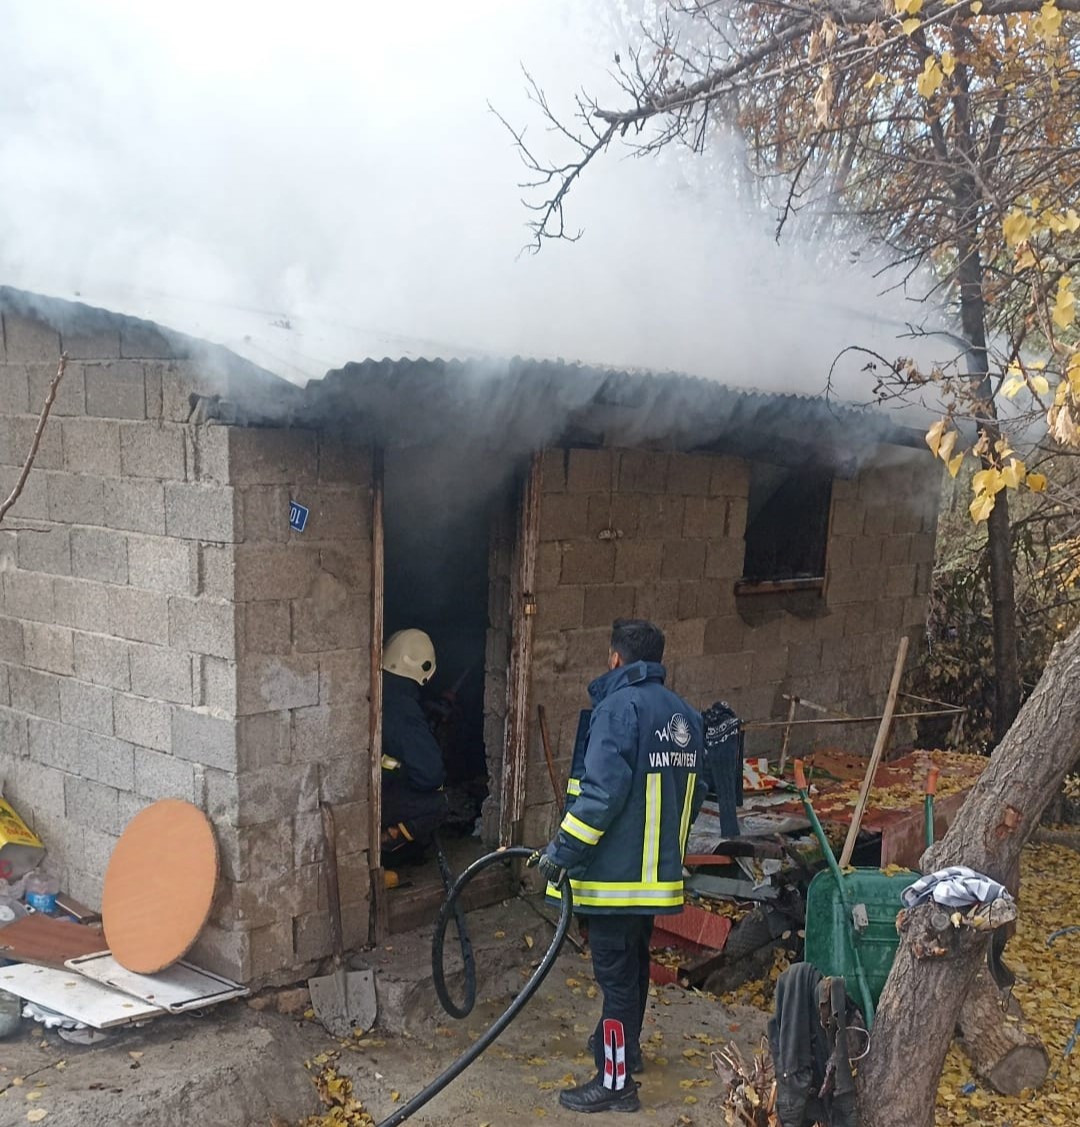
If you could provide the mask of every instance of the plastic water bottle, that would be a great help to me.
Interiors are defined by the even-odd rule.
[[[27,876],[24,887],[24,902],[35,911],[51,915],[56,909],[56,901],[59,890],[59,882],[53,877],[40,871],[36,871]]]

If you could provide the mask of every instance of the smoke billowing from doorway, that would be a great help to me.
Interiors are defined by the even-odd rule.
[[[546,145],[541,122],[526,99],[519,64],[524,61],[557,103],[582,83],[604,90],[606,62],[629,34],[568,0],[471,0],[457,5],[418,0],[407,5],[193,1],[180,8],[118,0],[91,5],[59,0],[49,5],[6,5],[0,25],[0,281],[36,291],[83,298],[228,344],[252,335],[251,324],[281,340],[280,372],[298,380],[365,355],[517,354],[689,372],[740,385],[818,393],[836,354],[848,343],[868,344],[892,358],[910,347],[897,339],[912,308],[897,295],[882,299],[870,265],[822,267],[812,248],[774,245],[768,216],[749,214],[722,183],[690,190],[684,162],[609,159],[574,190],[574,219],[587,231],[583,242],[548,246],[539,257],[517,256],[528,235],[517,182],[523,174],[509,137],[486,107],[489,99],[514,123],[532,123],[529,140]],[[841,396],[866,401],[870,383],[854,356],[837,379]],[[313,325],[334,327],[318,342]],[[274,346],[259,361],[274,369]]]

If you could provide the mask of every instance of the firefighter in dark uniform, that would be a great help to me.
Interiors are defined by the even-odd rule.
[[[587,1083],[559,1094],[562,1106],[581,1112],[636,1111],[641,1107],[632,1073],[640,1068],[640,1033],[648,996],[649,946],[654,916],[681,912],[683,905],[682,866],[689,829],[707,789],[700,776],[703,766],[703,726],[700,714],[664,685],[664,635],[654,624],[639,620],[617,620],[613,627],[607,672],[588,687],[594,707],[588,720],[588,734],[575,751],[565,813],[554,841],[529,859],[549,880],[548,895],[559,895],[555,887],[565,872],[569,876],[575,910],[587,919],[594,974],[603,994],[603,1012],[592,1039],[597,1073]]]
[[[436,672],[436,657],[433,643],[427,634],[415,628],[393,633],[384,646],[382,765],[382,863],[418,857],[448,814],[447,798],[443,789],[446,775],[441,750],[427,722],[420,701],[420,690]]]

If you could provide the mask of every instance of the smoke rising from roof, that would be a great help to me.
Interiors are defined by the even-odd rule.
[[[603,68],[627,35],[570,0],[418,0],[394,5],[191,0],[181,7],[117,0],[3,6],[0,25],[0,282],[105,306],[224,344],[297,383],[364,356],[517,354],[695,373],[738,386],[817,393],[840,349],[858,343],[892,357],[913,351],[899,336],[924,311],[896,294],[881,298],[870,265],[847,265],[804,246],[774,243],[768,215],[754,214],[692,159],[606,159],[573,191],[571,221],[586,228],[581,243],[548,245],[539,256],[518,255],[528,236],[517,183],[523,175],[509,136],[487,108],[488,99],[515,124],[529,124],[532,145],[555,144],[526,98],[519,63],[526,63],[557,104],[582,83],[596,90],[611,84]],[[836,390],[847,399],[867,401],[872,383],[855,356],[841,367]]]

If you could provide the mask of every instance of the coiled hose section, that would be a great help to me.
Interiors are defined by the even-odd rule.
[[[572,916],[572,896],[568,881],[564,878],[561,884],[561,909],[555,932],[549,948],[528,980],[506,1010],[465,1052],[418,1094],[380,1123],[377,1127],[395,1127],[407,1120],[469,1067],[506,1029],[535,994],[553,966],[567,935]],[[481,857],[466,869],[453,884],[438,916],[433,939],[433,969],[436,973],[436,981],[443,977],[441,958],[446,929],[451,915],[457,917],[459,899],[464,889],[474,877],[492,865],[530,857],[534,850],[516,845]],[[436,969],[436,952],[439,957]]]
[[[449,915],[441,912],[432,940],[432,970],[435,992],[444,1010],[456,1019],[465,1019],[474,1007],[477,989],[475,959],[465,920],[465,914],[458,897],[452,900],[452,910],[457,930],[463,965],[464,989],[464,999],[461,1006],[457,1005],[450,996],[445,977],[444,962],[444,944]],[[448,898],[450,904],[454,880],[439,840],[436,835],[436,859]]]

